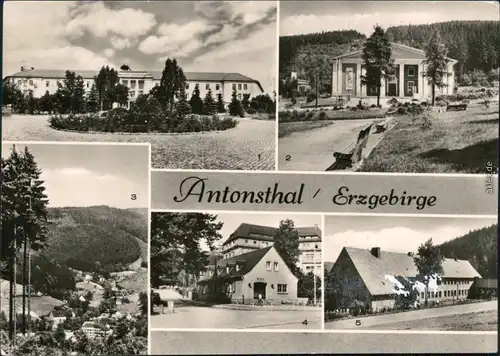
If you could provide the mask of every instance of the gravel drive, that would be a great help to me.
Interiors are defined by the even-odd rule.
[[[89,134],[61,131],[50,128],[48,122],[48,116],[14,115],[2,118],[2,140],[7,141],[64,141],[87,142],[150,142],[152,146],[152,168],[187,169],[259,170],[275,170],[275,146],[276,134],[274,121],[254,120],[247,118],[240,119],[239,125],[235,128],[227,131],[202,134],[198,133],[185,135],[125,135],[106,133]]]

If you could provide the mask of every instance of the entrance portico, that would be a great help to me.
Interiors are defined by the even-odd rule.
[[[394,61],[395,69],[394,77],[390,79],[383,79],[380,90],[382,99],[394,98],[400,98],[426,100],[431,96],[431,87],[424,75],[427,69],[425,62],[426,57],[424,51],[418,49],[395,43],[391,43],[392,47],[392,57]],[[332,86],[332,96],[346,96],[364,98],[377,97],[377,87],[367,87],[361,84],[361,78],[366,72],[364,66],[362,56],[362,51],[358,50],[334,58],[333,63]],[[449,59],[448,68],[449,73],[445,75],[444,81],[447,85],[442,88],[436,88],[436,94],[453,94],[453,90],[455,85],[455,79],[453,67],[457,61],[453,59]]]

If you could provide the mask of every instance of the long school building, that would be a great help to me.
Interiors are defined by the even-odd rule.
[[[258,81],[238,73],[206,72],[185,72],[186,80],[186,93],[189,100],[196,85],[198,85],[200,92],[200,96],[202,100],[210,89],[215,100],[217,94],[221,93],[226,104],[230,102],[234,89],[239,100],[243,99],[243,94],[248,94],[252,97],[263,94],[264,90]],[[56,93],[58,87],[57,83],[64,81],[66,70],[32,69],[24,70],[9,76],[4,79],[16,85],[26,95],[30,89],[35,97],[42,97],[47,91],[50,94]],[[160,85],[162,75],[162,71],[118,71],[119,82],[129,88],[130,102],[134,102],[140,94],[146,94],[154,87]],[[85,90],[89,91],[94,83],[94,77],[98,75],[98,71],[80,70],[71,70],[78,76],[83,77]]]

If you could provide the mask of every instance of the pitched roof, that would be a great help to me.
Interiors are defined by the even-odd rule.
[[[392,52],[392,59],[418,59],[423,60],[427,58],[423,50],[401,44],[399,43],[391,42]],[[358,50],[341,55],[335,57],[332,59],[362,59],[362,50]],[[453,62],[457,62],[455,59],[447,58]]]
[[[260,87],[260,83],[254,79],[239,73],[213,72],[185,72],[186,79],[189,81],[214,81],[221,82],[226,81],[249,82],[256,82]],[[7,77],[20,78],[38,78],[61,79],[65,77],[66,70],[60,69],[35,69],[31,70],[21,71]],[[80,75],[85,79],[92,79],[100,72],[95,70],[72,70],[76,75]],[[162,71],[129,71],[132,73],[143,73],[147,76],[152,76],[154,80],[160,80],[162,76]]]
[[[274,237],[278,230],[278,228],[266,226],[245,223],[241,223],[238,227],[223,244],[223,246],[239,238],[246,238],[250,237],[256,240],[265,241],[274,241]],[[301,236],[316,236],[321,237],[321,230],[316,227],[298,227],[296,229],[300,237]]]
[[[225,269],[217,274],[217,278],[237,278],[243,276],[251,271],[264,256],[274,247],[270,245],[270,247],[260,249],[226,259],[220,260],[217,262],[217,266],[223,268],[230,266],[229,273]],[[205,281],[209,280],[214,279],[213,276],[206,276],[206,278],[200,279],[199,282]],[[240,266],[238,272],[235,267],[237,263]]]
[[[380,257],[378,258],[373,255],[370,250],[350,247],[345,247],[341,253],[347,253],[365,284],[372,295],[378,295],[393,294],[393,284],[386,280],[385,276],[388,275],[408,277],[415,277],[418,273],[412,257],[404,253],[383,251],[380,251]],[[442,264],[444,274],[440,277],[449,278],[469,278],[480,277],[479,273],[476,271],[469,261],[463,260],[445,259]]]

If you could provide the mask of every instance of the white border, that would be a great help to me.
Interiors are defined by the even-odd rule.
[[[151,279],[151,219],[151,198],[152,194],[151,183],[151,162],[152,152],[151,145],[149,142],[148,173],[148,195],[148,210],[147,217],[148,221],[147,224],[148,228],[147,239],[147,269],[148,267],[147,276],[147,290],[146,288],[148,306],[147,304],[147,314],[148,336],[147,343],[148,355],[151,355],[151,350],[152,346],[151,339],[151,309],[151,287],[150,283]]]
[[[276,0],[276,59],[275,57],[276,62],[275,66],[276,70],[275,77],[275,134],[275,171],[278,172],[279,170],[278,164],[279,160],[279,147],[278,143],[279,135],[279,117],[278,119],[279,111],[279,85],[280,81],[279,76],[279,41],[280,35],[279,37],[280,29],[279,25],[280,13],[280,2]]]

